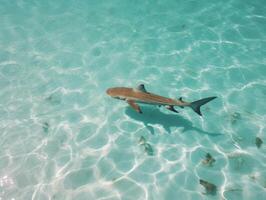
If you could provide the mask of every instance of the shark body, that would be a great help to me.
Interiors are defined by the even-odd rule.
[[[145,104],[157,105],[166,107],[167,109],[177,113],[178,111],[173,107],[176,106],[183,108],[186,107],[191,107],[195,112],[201,116],[202,115],[200,109],[201,106],[216,98],[217,97],[210,97],[202,99],[197,101],[191,102],[185,102],[182,98],[176,99],[169,98],[158,95],[153,93],[147,92],[144,85],[142,84],[141,84],[136,88],[119,87],[111,88],[107,89],[106,93],[110,96],[117,99],[126,101],[133,109],[140,113],[142,113],[141,109],[138,104],[138,103]]]

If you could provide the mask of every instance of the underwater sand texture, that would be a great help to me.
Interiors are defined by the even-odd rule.
[[[266,3],[261,0],[245,1],[241,0],[209,1],[177,1],[173,0],[159,1],[144,0],[80,1],[69,0],[47,1],[24,0],[16,1],[2,0],[0,6],[0,180],[0,200],[23,200],[27,199],[42,200],[141,200],[204,199],[266,199],[266,160],[265,133],[266,109],[265,105],[266,89]],[[188,108],[182,109],[178,108],[179,114],[155,106],[142,106],[143,115],[139,115],[125,103],[109,98],[105,92],[107,88],[118,86],[135,87],[141,83],[145,84],[147,90],[167,97],[176,98],[182,97],[188,102],[211,96],[219,97],[202,108],[202,118]],[[205,188],[199,184],[200,178],[216,186],[216,194],[206,194]],[[208,152],[215,160],[210,167],[201,163]],[[264,141],[259,148],[255,145],[256,137]],[[140,145],[139,140],[142,135],[148,145]]]

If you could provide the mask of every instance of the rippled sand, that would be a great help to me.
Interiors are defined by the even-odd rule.
[[[265,105],[266,89],[266,25],[265,2],[261,0],[247,1],[235,0],[212,3],[208,1],[124,1],[120,0],[104,1],[14,1],[2,0],[0,6],[0,163],[0,200],[35,199],[115,200],[120,199],[124,200],[221,199],[266,199],[266,160],[265,133],[266,109]],[[105,92],[108,87],[119,86],[135,87],[140,83],[144,83],[148,91],[173,98],[183,97],[187,102],[210,96],[219,97],[202,108],[202,118],[189,109],[179,109],[180,113],[176,114],[162,108],[151,106],[142,106],[143,114],[138,114],[124,103],[108,97]],[[215,185],[217,189],[216,193],[208,194],[198,180],[204,180]],[[215,161],[211,164],[204,160],[208,152]],[[256,137],[261,138],[262,144],[256,144]]]

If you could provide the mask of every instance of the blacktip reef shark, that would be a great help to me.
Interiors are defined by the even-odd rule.
[[[163,106],[169,110],[178,113],[178,111],[173,107],[177,106],[181,108],[188,107],[192,108],[198,115],[202,116],[202,114],[200,108],[203,105],[216,98],[217,97],[209,97],[198,100],[193,102],[189,102],[183,101],[182,96],[178,99],[173,99],[161,96],[148,92],[145,88],[144,84],[140,84],[137,88],[117,87],[107,89],[106,93],[110,96],[117,99],[126,101],[133,109],[139,113],[142,113],[140,106],[136,103],[155,105]]]

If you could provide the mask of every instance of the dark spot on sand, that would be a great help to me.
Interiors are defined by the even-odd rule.
[[[204,164],[210,166],[214,165],[213,164],[216,160],[212,157],[210,153],[208,153],[205,155],[205,159],[201,162]]]
[[[255,143],[258,149],[259,148],[260,148],[263,143],[262,139],[260,137],[256,137],[255,142]]]
[[[50,96],[45,99],[47,101],[54,105],[57,105],[61,103],[61,95],[57,92],[54,93],[50,95]]]
[[[240,118],[242,118],[240,113],[236,112],[232,113],[230,117],[232,125],[233,124],[234,124],[238,121],[242,119]]]
[[[201,179],[200,178],[199,183],[205,188],[206,194],[208,194],[215,195],[217,191],[217,186],[211,183]]]
[[[142,135],[139,140],[139,144],[142,146],[144,146],[144,151],[149,155],[154,155],[154,152],[152,147],[149,143],[148,144],[146,140]]]
[[[44,122],[42,126],[43,131],[46,133],[50,132],[49,131],[50,126],[48,122]]]
[[[144,148],[145,146],[145,152],[149,155],[154,155],[153,149],[151,145],[149,143],[145,143]]]

